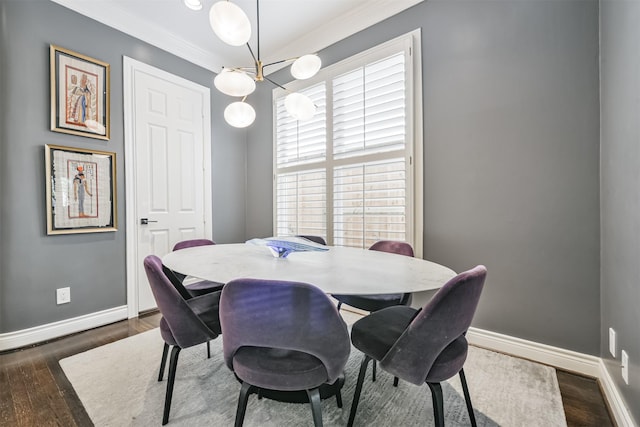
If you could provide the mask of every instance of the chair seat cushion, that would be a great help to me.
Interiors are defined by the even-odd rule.
[[[354,346],[364,353],[379,361],[383,358],[388,351],[402,334],[419,310],[405,306],[393,306],[375,312],[355,322],[352,327],[351,340]]]
[[[233,357],[233,369],[238,378],[248,383],[261,388],[284,391],[308,390],[324,384],[327,380],[327,373],[321,361],[312,355],[300,351],[250,346],[240,347]]]
[[[206,280],[185,285],[185,287],[191,296],[195,297],[203,295],[209,293],[214,292],[221,291],[224,285],[223,283],[214,282]]]

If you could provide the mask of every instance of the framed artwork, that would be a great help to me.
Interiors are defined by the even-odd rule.
[[[117,231],[116,189],[116,153],[51,145],[45,145],[46,185],[47,235]]]
[[[55,131],[106,140],[110,138],[110,125],[109,118],[110,106],[109,102],[110,94],[110,65],[106,63],[72,51],[50,44],[51,109],[51,130]]]

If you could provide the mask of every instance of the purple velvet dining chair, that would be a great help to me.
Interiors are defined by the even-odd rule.
[[[444,426],[444,414],[442,389],[439,383],[459,374],[469,416],[472,426],[477,426],[463,368],[467,356],[468,344],[465,335],[473,319],[486,278],[487,271],[484,266],[480,265],[456,276],[444,285],[422,309],[418,310],[405,306],[394,306],[377,311],[355,322],[352,327],[351,338],[353,345],[365,354],[360,369],[348,422],[348,426],[352,426],[355,418],[368,362],[372,359],[378,361],[382,369],[415,385],[420,385],[426,382],[431,391],[433,405],[435,425],[439,427]]]
[[[165,272],[169,273],[169,272],[173,274],[174,278],[169,274],[170,278],[175,285],[178,281],[177,288],[183,287],[187,293],[193,297],[203,295],[212,292],[220,291],[224,285],[224,284],[212,281],[204,280],[184,285],[185,274],[166,269]],[[215,242],[209,239],[192,239],[178,242],[173,246],[173,251],[175,251],[193,247],[215,245]]]
[[[154,255],[149,255],[144,260],[144,268],[155,299],[162,317],[160,324],[160,330],[164,345],[159,373],[158,381],[162,381],[167,357],[171,346],[171,353],[162,424],[164,425],[168,422],[179,354],[182,349],[207,342],[221,334],[218,307],[221,292],[219,291],[187,299],[183,298],[165,274],[160,258]]]
[[[412,293],[393,293],[391,294],[359,295],[350,295],[332,294],[332,297],[339,301],[337,307],[339,311],[343,303],[344,304],[363,310],[370,312],[374,312],[384,308],[399,305],[410,305],[412,301]],[[369,247],[369,250],[379,251],[407,256],[414,257],[414,252],[412,246],[408,243],[400,241],[380,240]],[[372,380],[376,381],[376,364],[374,360],[372,372]],[[398,386],[398,378],[394,379],[394,386]]]
[[[340,389],[343,379],[343,373],[350,351],[349,335],[346,324],[327,295],[320,289],[306,283],[253,279],[236,279],[226,284],[220,299],[220,318],[222,331],[224,360],[242,383],[237,408],[235,426],[239,427],[243,424],[248,398],[253,393],[268,397],[270,392],[304,392],[311,406],[315,427],[322,426],[320,387],[326,385],[335,393],[338,406],[342,406]]]
[[[391,294],[367,295],[347,295],[335,294],[331,295],[338,301],[338,311],[341,307],[343,303],[356,308],[370,312],[374,312],[383,308],[398,305],[411,305],[412,293],[393,293]],[[413,257],[414,253],[412,246],[408,243],[399,241],[382,240],[374,243],[369,250],[391,253]]]

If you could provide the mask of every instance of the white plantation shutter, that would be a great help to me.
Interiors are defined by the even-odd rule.
[[[407,204],[406,199],[406,171],[404,158],[380,162],[374,162],[344,166],[335,168],[333,193],[334,197],[334,245],[367,248],[379,240],[407,240],[406,229]]]
[[[400,52],[394,55],[339,76],[333,80],[333,141],[335,158],[342,158],[355,155],[405,149],[406,108],[405,93],[405,68],[404,53]]]
[[[277,200],[276,235],[280,236],[299,235],[311,235],[326,236],[326,170],[309,170],[277,175],[276,188]]]
[[[284,108],[285,90],[274,90],[274,172],[274,230],[277,235],[317,235],[325,238],[330,245],[367,248],[377,240],[399,240],[415,244],[417,231],[414,226],[414,169],[413,161],[414,139],[421,143],[421,138],[413,137],[414,62],[410,53],[411,35],[378,47],[323,70],[313,80],[292,82],[293,89],[309,96],[318,108],[312,120],[299,122],[290,117]]]

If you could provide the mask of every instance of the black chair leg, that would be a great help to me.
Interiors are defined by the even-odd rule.
[[[164,345],[162,357],[161,362],[158,379],[159,383],[163,378],[166,361],[169,349],[169,345],[165,342]]]
[[[372,375],[372,381],[375,382],[376,380],[377,365],[377,361],[374,360],[373,362]]]
[[[338,302],[337,306],[337,310],[340,311],[340,310],[342,303],[343,302]]]
[[[394,387],[397,387],[399,382],[399,378],[398,377],[394,377],[394,384],[393,382]]]
[[[461,381],[466,404],[470,419],[472,427],[476,427],[477,425],[474,413],[467,384],[465,374],[462,368],[459,373]]]
[[[355,417],[364,380],[368,363],[372,360],[370,356],[365,355],[364,359],[361,364],[353,400],[351,408],[348,422],[347,426],[352,427]]]
[[[322,413],[321,400],[319,390],[319,388],[314,388],[314,389],[306,391],[311,405],[312,414],[314,422],[314,427],[323,427],[322,417]]]
[[[169,417],[173,390],[175,378],[178,359],[179,353],[181,348],[177,346],[173,346],[171,353],[171,356],[169,369],[169,373],[166,392],[164,410],[162,425],[167,424]]]
[[[253,386],[243,381],[241,388],[238,403],[235,421],[235,427],[242,427],[246,411],[246,407],[249,395]]]
[[[443,398],[442,389],[440,383],[431,383],[427,382],[428,385],[431,391],[434,413],[434,423],[436,427],[444,427],[444,417]]]
[[[338,408],[342,408],[343,407],[343,403],[341,393],[340,381],[336,381],[334,384],[335,389],[336,403]]]
[[[210,341],[207,341],[206,346],[207,344],[207,358],[209,359],[211,357],[210,348]]]

